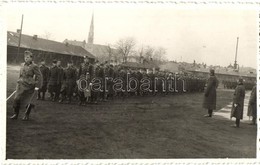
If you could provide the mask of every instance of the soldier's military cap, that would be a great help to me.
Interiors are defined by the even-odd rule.
[[[244,81],[242,77],[239,77],[238,81],[239,83],[243,83]]]
[[[33,57],[33,55],[31,51],[27,50],[24,52],[24,56],[28,56]]]
[[[57,62],[57,60],[53,60],[53,63],[56,64]]]

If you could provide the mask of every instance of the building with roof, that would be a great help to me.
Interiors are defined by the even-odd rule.
[[[116,58],[115,57],[116,53],[117,55],[117,50],[113,48],[112,48],[108,45],[102,45],[98,44],[88,43],[84,40],[85,41],[70,40],[66,39],[62,42],[65,44],[68,44],[78,46],[80,46],[95,56],[96,60],[97,58],[99,62],[109,61],[110,59],[111,63],[115,62],[116,63],[120,63],[120,59]]]
[[[95,56],[98,61],[102,63],[106,61],[113,64],[118,64],[122,62],[118,56],[118,51],[110,45],[103,45],[94,43],[94,15],[92,15],[92,18],[88,35],[87,43],[85,40],[81,41],[65,39],[63,42],[65,44],[69,44],[77,46],[80,46]]]
[[[73,61],[75,65],[79,65],[83,60],[84,56],[87,56],[90,60],[94,61],[95,60],[95,56],[94,56],[89,52],[83,48],[79,46],[73,45],[66,43],[66,44],[59,42],[40,38],[36,35],[32,36],[23,34],[21,35],[20,50],[18,55],[19,33],[15,32],[12,32],[8,31],[7,34],[7,62],[10,63],[19,63],[23,62],[23,54],[25,50],[29,50],[33,52],[34,56],[34,62],[37,63],[41,61],[43,59],[45,60],[47,65],[52,63],[52,59],[61,60],[63,66],[65,66],[67,61]]]

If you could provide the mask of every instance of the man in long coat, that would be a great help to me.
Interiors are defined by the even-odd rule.
[[[248,114],[246,115],[251,116],[252,116],[252,123],[249,124],[252,125],[256,125],[257,111],[257,101],[256,97],[257,99],[256,95],[257,91],[256,93],[257,89],[256,91],[256,85],[255,85],[252,90],[249,101],[248,110]]]
[[[38,95],[37,99],[39,100],[40,99],[45,100],[45,95],[47,88],[48,81],[49,75],[49,68],[45,65],[45,61],[43,59],[41,62],[40,68],[39,66],[42,76],[43,83],[42,86],[38,91]]]
[[[89,85],[89,78],[90,80],[89,71],[90,67],[89,62],[89,60],[87,56],[84,56],[84,62],[82,63],[81,64],[79,68],[79,72],[77,77],[78,81],[79,84],[77,85],[82,87],[82,89],[79,89],[78,92],[80,100],[79,105],[85,105],[87,100],[87,95],[91,94],[89,93],[90,91],[88,93]],[[83,80],[84,81],[79,81],[79,80]]]
[[[215,75],[215,71],[212,69],[210,69],[210,76],[207,82],[207,87],[205,91],[204,96],[203,108],[207,109],[208,110],[208,114],[204,116],[207,117],[212,117],[213,110],[217,109],[216,108],[216,90],[218,86],[218,80]]]
[[[77,75],[75,74],[77,74],[76,70],[73,66],[73,64],[70,60],[68,63],[68,67],[64,69],[64,75],[62,79],[63,79],[61,90],[61,92],[62,96],[60,101],[58,102],[63,102],[66,98],[68,99],[68,103],[71,103],[71,101],[73,94],[75,88]]]
[[[54,97],[57,90],[58,78],[59,70],[57,66],[57,61],[55,60],[53,60],[53,65],[50,69],[49,76],[48,87],[48,91],[50,94],[50,99],[53,101],[55,101],[55,98]]]
[[[14,111],[14,115],[9,118],[13,119],[17,119],[18,117],[19,111],[21,107],[25,107],[26,108],[25,115],[23,119],[24,120],[29,120],[29,115],[31,111],[31,110],[34,106],[34,104],[32,104],[32,100],[34,95],[35,90],[40,90],[38,89],[42,87],[42,75],[37,65],[33,63],[32,58],[33,60],[33,54],[29,51],[25,51],[24,55],[24,59],[25,63],[23,63],[21,67],[20,72],[19,78],[17,82],[16,91],[13,105]]]
[[[240,77],[238,81],[238,84],[236,88],[235,87],[235,92],[234,92],[232,108],[231,113],[231,118],[234,117],[236,118],[235,126],[234,124],[233,126],[238,128],[240,124],[240,119],[243,119],[244,100],[245,96],[245,88],[243,84],[243,79]]]
[[[55,100],[59,100],[61,89],[61,87],[63,80],[64,71],[61,65],[61,61],[57,61],[58,73],[57,86],[55,94]]]

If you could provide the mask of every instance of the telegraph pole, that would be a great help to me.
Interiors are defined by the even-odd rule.
[[[239,37],[237,37],[236,51],[235,57],[234,68],[236,71],[238,69],[237,58],[238,47]]]

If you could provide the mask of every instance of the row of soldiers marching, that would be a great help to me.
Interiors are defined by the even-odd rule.
[[[205,79],[182,75],[178,75],[170,73],[159,72],[155,73],[151,72],[147,73],[141,70],[133,70],[120,68],[120,67],[107,64],[103,64],[97,65],[89,63],[88,58],[84,56],[84,61],[78,69],[74,67],[72,62],[68,62],[67,68],[63,69],[60,61],[53,60],[53,65],[50,69],[46,66],[44,61],[41,62],[40,69],[43,76],[43,85],[38,92],[38,99],[44,100],[47,89],[50,94],[50,99],[53,101],[58,101],[61,103],[65,101],[69,104],[74,96],[79,100],[79,104],[83,105],[87,103],[96,103],[99,101],[107,101],[108,99],[112,99],[116,96],[121,97],[125,97],[135,95],[139,95],[143,96],[148,95],[176,93],[190,92],[203,91],[206,82]],[[149,90],[142,90],[141,88],[145,86],[140,83],[145,80],[151,80],[150,83]],[[121,89],[116,91],[115,87],[120,87],[121,84]],[[173,79],[178,80],[173,82]],[[101,85],[97,84],[99,81]]]
[[[45,61],[42,61],[38,67],[32,60],[34,55],[29,51],[25,51],[24,56],[25,63],[22,64],[18,81],[15,93],[14,106],[14,115],[10,118],[17,119],[20,107],[26,107],[26,111],[24,120],[28,120],[31,109],[35,106],[31,103],[36,90],[38,100],[45,100],[45,95],[48,90],[49,96],[49,100],[70,103],[75,98],[79,103],[79,105],[83,105],[87,103],[97,103],[100,101],[106,101],[115,97],[125,97],[139,95],[139,96],[154,95],[159,94],[163,95],[188,92],[200,92],[204,91],[205,83],[206,83],[205,79],[199,78],[189,75],[182,75],[164,72],[146,72],[143,70],[136,70],[126,69],[119,66],[114,66],[107,63],[101,64],[94,64],[90,63],[88,58],[84,56],[84,62],[79,66],[78,70],[71,61],[67,62],[67,67],[63,68],[61,65],[61,61],[53,60],[52,65],[50,68],[46,66]]]

